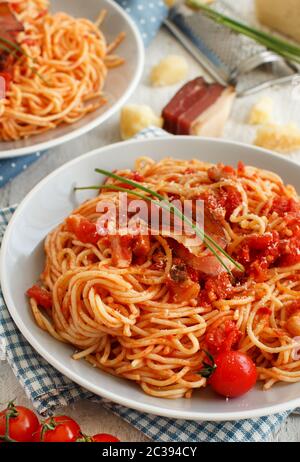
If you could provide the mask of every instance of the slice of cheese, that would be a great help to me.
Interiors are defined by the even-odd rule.
[[[177,55],[169,55],[160,61],[157,65],[153,67],[150,77],[150,81],[153,86],[158,87],[166,86],[175,84],[181,81],[187,77],[188,71],[188,64],[186,60],[183,56]]]
[[[295,39],[300,42],[300,0],[256,0],[256,12],[258,20],[263,24]]]
[[[120,130],[121,136],[123,140],[130,138],[140,131],[150,126],[156,126],[161,128],[163,124],[163,119],[157,116],[149,106],[143,105],[136,105],[132,104],[123,107],[121,111],[120,122]]]
[[[265,96],[267,97],[264,97],[255,104],[252,108],[249,117],[249,124],[254,125],[256,125],[270,123],[272,118],[273,104],[273,100],[269,97]]]
[[[289,153],[300,149],[300,131],[298,127],[294,124],[284,125],[272,124],[268,124],[263,126],[258,129],[256,138],[254,144],[261,147],[283,153]]]

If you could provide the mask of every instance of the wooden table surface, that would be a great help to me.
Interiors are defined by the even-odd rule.
[[[102,126],[80,138],[56,148],[50,151],[0,191],[0,207],[17,203],[45,176],[64,163],[92,149],[110,144],[119,140],[119,133],[118,114]],[[190,65],[190,78],[204,73],[199,66],[165,30],[161,30],[157,37],[147,50],[146,59],[146,65],[142,81],[130,102],[148,104],[159,112],[164,105],[176,91],[177,86],[153,90],[148,84],[149,69],[162,57],[170,53],[185,55]],[[147,441],[146,437],[119,418],[106,411],[99,406],[93,403],[81,401],[64,409],[64,413],[75,417],[87,434],[102,432],[113,433],[123,441]],[[256,129],[246,124],[247,115],[252,105],[260,96],[256,96],[236,100],[230,120],[227,124],[224,137],[228,139],[232,139],[252,143]],[[300,111],[297,110],[299,105],[292,101],[289,88],[278,88],[267,92],[273,96],[275,107],[275,116],[279,122],[285,122],[294,121],[300,123]],[[4,403],[14,398],[20,404],[31,405],[6,362],[0,362],[0,403]],[[271,436],[271,441],[300,441],[300,416],[291,415],[277,433]],[[292,157],[300,162],[300,154],[295,153]]]

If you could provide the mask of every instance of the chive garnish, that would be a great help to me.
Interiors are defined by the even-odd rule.
[[[300,63],[300,47],[286,40],[280,38],[236,20],[217,11],[205,5],[199,0],[186,0],[186,4],[192,8],[200,10],[208,17],[215,22],[229,28],[234,32],[239,33],[248,37],[263,45],[267,48],[273,51],[284,58]]]
[[[194,223],[185,215],[175,205],[171,203],[164,197],[158,193],[134,181],[116,174],[103,169],[96,168],[95,171],[106,176],[122,182],[148,194],[152,197],[147,196],[141,193],[116,185],[110,184],[106,184],[98,186],[76,187],[75,190],[87,190],[92,189],[96,190],[103,189],[108,189],[121,192],[126,192],[149,202],[151,202],[160,207],[170,212],[178,217],[192,228],[196,235],[202,239],[205,245],[213,254],[225,269],[227,273],[233,276],[231,271],[223,260],[218,254],[217,250],[226,258],[240,271],[244,272],[244,267],[233,259],[217,242],[196,224]],[[153,197],[160,200],[158,201],[152,198]]]

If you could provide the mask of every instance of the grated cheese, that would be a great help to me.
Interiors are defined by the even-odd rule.
[[[273,105],[273,100],[269,97],[265,96],[254,105],[251,110],[249,117],[249,124],[253,125],[264,124],[271,122],[272,117]]]
[[[188,65],[186,60],[183,56],[175,55],[170,55],[160,61],[156,66],[154,66],[151,72],[150,79],[152,86],[166,86],[175,84],[181,81],[187,77],[188,71]]]

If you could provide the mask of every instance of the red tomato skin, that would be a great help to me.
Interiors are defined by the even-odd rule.
[[[79,426],[76,421],[67,416],[61,415],[63,416],[54,416],[56,417],[46,419],[45,424],[40,424],[36,432],[35,431],[33,442],[47,442],[49,443],[54,442],[76,442],[76,440],[80,438],[81,434],[81,430]],[[45,430],[43,434],[43,425],[47,424],[51,424],[51,420],[55,422],[56,426],[53,430]]]
[[[110,434],[103,433],[101,434],[97,434],[93,436],[92,437],[92,442],[120,442],[120,440],[116,437]]]
[[[241,176],[245,175],[245,164],[241,161],[238,162],[237,172],[239,176]]]
[[[205,340],[208,349],[211,354],[216,355],[222,352],[230,351],[232,347],[236,345],[239,340],[241,336],[241,332],[237,328],[235,323],[231,320],[226,320],[225,323],[217,327],[210,328],[206,334]]]
[[[246,393],[255,385],[257,378],[257,372],[255,364],[250,357],[238,351],[228,351],[219,354],[215,359],[216,369],[210,378],[209,383],[214,390],[221,395],[230,398],[234,398],[242,395]]]
[[[36,285],[34,285],[34,286],[29,289],[28,289],[26,293],[28,297],[33,298],[34,298],[38,305],[39,305],[46,309],[52,308],[52,298],[51,294],[47,290]]]
[[[18,417],[11,417],[9,420],[9,437],[13,440],[19,442],[33,442],[33,434],[37,429],[39,425],[39,421],[37,417],[34,412],[27,408],[22,406],[14,406],[18,413]],[[0,413],[0,435],[3,436],[5,435],[6,423],[6,413],[10,411],[7,409]]]
[[[300,207],[299,203],[294,200],[296,199],[284,197],[277,196],[273,201],[272,206],[270,212],[275,212],[280,216],[282,217],[289,213],[299,212]]]
[[[71,215],[66,221],[67,229],[71,232],[75,234],[76,238],[80,241],[84,243],[90,243],[96,245],[100,238],[98,233],[96,224],[91,222],[85,218],[75,215]]]
[[[20,13],[21,12],[21,8],[19,4],[18,3],[14,3],[10,5],[10,8],[17,13]]]

